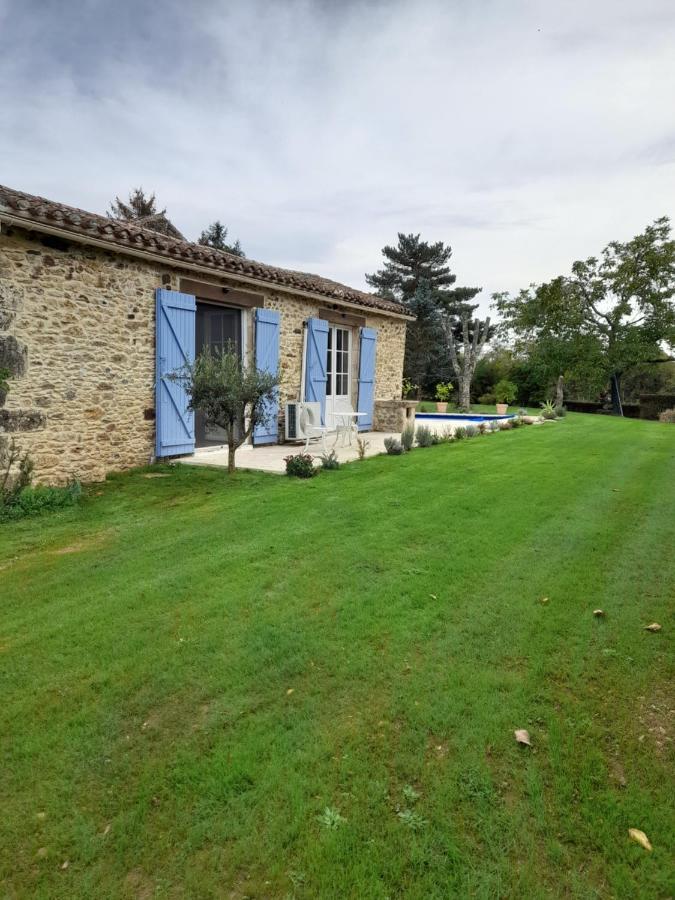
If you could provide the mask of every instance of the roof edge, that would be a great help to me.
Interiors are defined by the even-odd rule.
[[[272,287],[275,292],[306,298],[326,304],[331,304],[376,315],[414,322],[415,316],[405,313],[363,304],[293,286],[287,286],[270,280],[257,278],[180,259],[173,259],[160,253],[149,250],[141,250],[116,243],[112,243],[73,231],[11,214],[0,208],[0,223],[5,222],[23,230],[31,230],[64,238],[88,246],[93,246],[104,250],[159,263],[169,268],[185,270],[218,278],[227,278],[240,284],[268,290]]]

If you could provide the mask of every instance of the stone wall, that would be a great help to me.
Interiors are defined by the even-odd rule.
[[[75,477],[85,481],[102,480],[108,472],[149,463],[154,454],[155,289],[162,286],[178,290],[180,277],[200,278],[194,273],[55,238],[4,227],[0,234],[0,366],[11,369],[10,391],[0,409],[0,431],[11,432],[34,460],[37,481],[61,483]],[[281,402],[297,399],[301,372],[304,320],[318,313],[321,303],[271,292],[263,298],[266,306],[281,310],[280,364],[282,373]],[[400,398],[406,323],[383,315],[367,314],[367,325],[378,329],[376,368],[376,398]],[[232,279],[213,277],[203,279],[241,289]],[[354,404],[359,353],[353,353]]]

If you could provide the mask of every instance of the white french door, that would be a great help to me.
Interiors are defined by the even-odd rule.
[[[326,424],[329,428],[335,425],[335,412],[351,408],[351,330],[338,326],[330,326],[328,333],[327,369],[326,390]]]

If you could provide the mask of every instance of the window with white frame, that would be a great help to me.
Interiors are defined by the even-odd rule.
[[[330,326],[328,333],[328,346],[326,392],[327,398],[350,398],[350,330],[337,326]]]

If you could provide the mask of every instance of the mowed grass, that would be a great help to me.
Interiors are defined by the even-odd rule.
[[[672,641],[675,588],[675,428],[648,422],[570,415],[565,421],[357,463],[306,482],[251,473],[168,466],[119,476],[89,490],[81,508],[7,526],[0,531],[0,645],[2,753],[0,841],[1,895],[11,898],[223,897],[336,898],[668,897],[673,892]],[[644,830],[655,848],[650,854],[627,838],[631,826]],[[532,749],[515,744],[515,728],[529,729]],[[343,817],[333,829],[320,820],[327,807]],[[656,635],[642,629],[656,619],[664,628]]]

